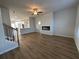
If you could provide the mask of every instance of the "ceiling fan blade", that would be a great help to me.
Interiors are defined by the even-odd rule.
[[[41,11],[37,12],[40,13],[44,13]]]

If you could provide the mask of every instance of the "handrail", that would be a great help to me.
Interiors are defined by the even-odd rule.
[[[5,35],[5,39],[10,40],[8,41],[13,41],[14,43],[14,41],[18,42],[18,45],[20,45],[19,42],[19,38],[18,31],[17,27],[16,29],[8,25],[3,23],[4,31]]]
[[[3,23],[3,26],[5,26],[9,28],[13,29],[17,30],[16,29],[8,25]]]

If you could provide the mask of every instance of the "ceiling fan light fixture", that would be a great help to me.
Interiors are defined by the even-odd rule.
[[[38,10],[36,7],[34,10],[33,8],[33,15],[38,15],[37,9]]]
[[[34,15],[37,15],[38,14],[37,11],[34,11]]]

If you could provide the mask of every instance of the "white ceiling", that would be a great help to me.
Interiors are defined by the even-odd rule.
[[[19,8],[20,10],[24,10],[28,12],[27,10],[29,9],[36,8],[36,7],[45,12],[56,11],[61,10],[61,9],[70,7],[74,6],[78,4],[79,0],[0,0],[0,2],[1,4],[6,6],[10,8],[14,7],[15,8]]]

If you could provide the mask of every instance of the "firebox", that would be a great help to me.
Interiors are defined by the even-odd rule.
[[[42,26],[42,30],[48,30],[49,31],[50,30],[50,26]]]

